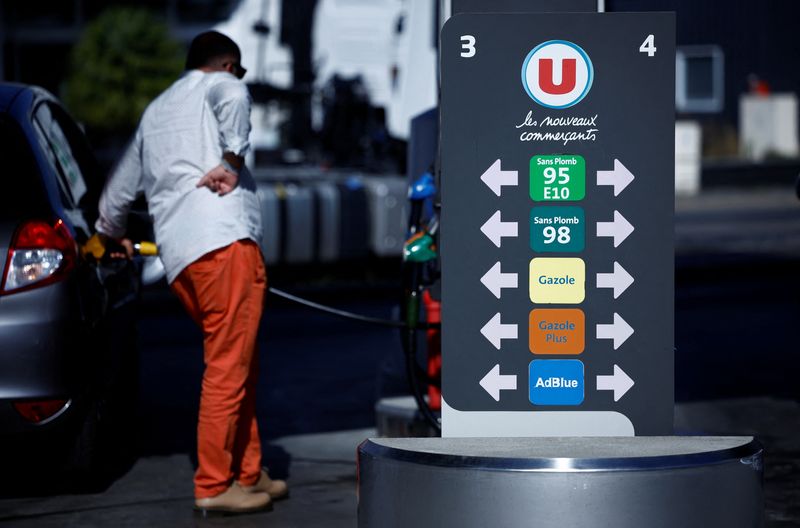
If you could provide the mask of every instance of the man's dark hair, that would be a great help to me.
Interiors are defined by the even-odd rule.
[[[240,60],[241,56],[239,47],[233,40],[219,32],[213,31],[207,31],[196,36],[191,43],[187,56],[186,65],[187,70],[199,68],[209,65],[215,59],[226,56],[233,56]]]

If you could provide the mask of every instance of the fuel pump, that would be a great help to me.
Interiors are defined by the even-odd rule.
[[[407,326],[402,330],[402,340],[406,363],[406,372],[410,388],[418,408],[425,419],[435,430],[440,430],[439,420],[434,413],[432,407],[440,407],[440,355],[435,352],[440,349],[435,346],[439,338],[439,325],[438,308],[425,289],[439,279],[439,273],[437,265],[438,255],[435,239],[438,228],[438,219],[433,212],[425,226],[424,219],[426,205],[431,205],[436,193],[436,188],[433,176],[430,172],[426,172],[410,186],[409,197],[411,208],[409,219],[409,236],[404,246],[403,255],[403,279],[404,289],[403,312]],[[428,327],[428,367],[426,372],[419,367],[416,357],[421,302],[425,299]],[[428,386],[428,400],[426,403],[421,387],[423,380]]]

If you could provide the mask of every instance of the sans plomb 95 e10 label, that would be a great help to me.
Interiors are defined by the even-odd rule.
[[[538,202],[545,201],[578,201],[584,199],[586,188],[586,170],[584,157],[577,155],[537,155],[530,158],[530,195],[533,200]]]

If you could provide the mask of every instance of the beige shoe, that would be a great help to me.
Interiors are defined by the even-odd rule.
[[[288,487],[286,482],[282,480],[271,480],[266,470],[262,469],[259,479],[253,486],[241,486],[241,489],[249,493],[266,493],[274,500],[279,500],[288,497]]]
[[[196,499],[195,504],[195,510],[200,511],[204,517],[210,514],[233,514],[248,513],[265,510],[271,507],[271,499],[269,494],[264,492],[245,492],[238,484],[234,483],[227,490],[220,494],[212,497]]]

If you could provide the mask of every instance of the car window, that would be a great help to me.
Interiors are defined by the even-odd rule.
[[[81,228],[88,235],[97,217],[97,203],[101,189],[95,162],[84,136],[68,115],[57,105],[47,102],[39,105],[35,112],[35,121],[42,147],[57,175],[66,213],[77,227]]]
[[[46,145],[45,151],[59,174],[62,185],[65,189],[70,205],[76,206],[82,197],[86,194],[87,188],[83,175],[72,153],[71,147],[60,125],[56,120],[49,104],[44,103],[38,106],[35,113],[35,120],[43,135]]]
[[[0,182],[2,189],[0,193],[0,221],[15,223],[32,218],[47,218],[52,212],[29,144],[22,129],[16,122],[5,114],[0,114]]]

